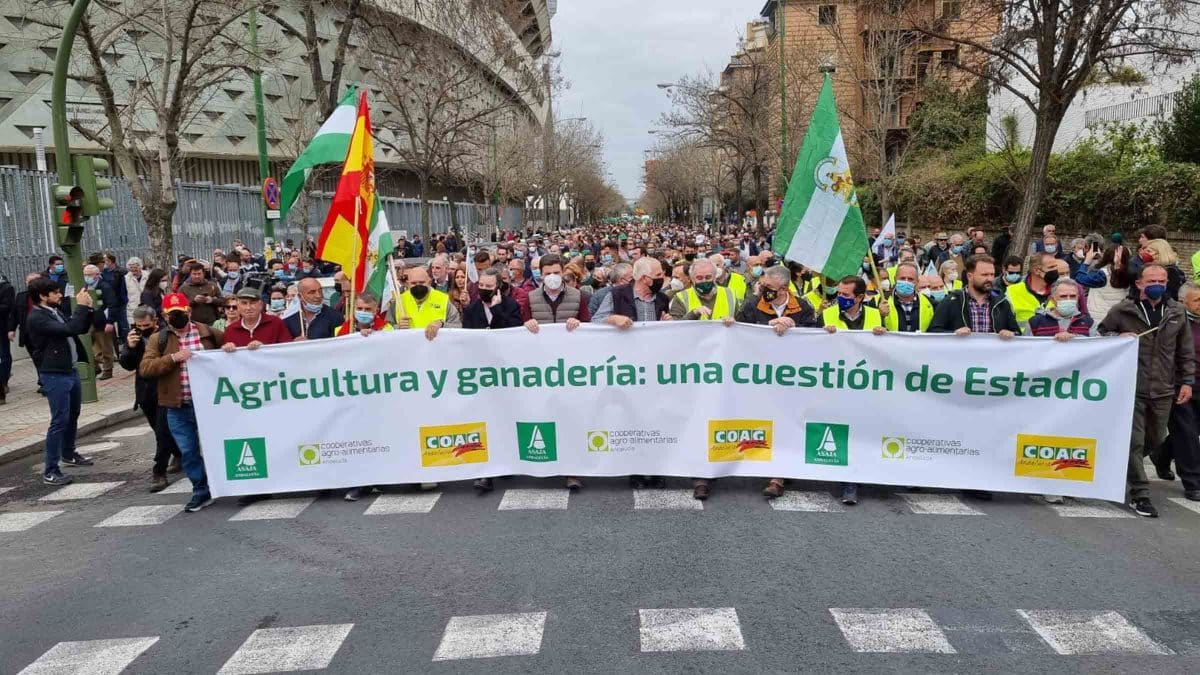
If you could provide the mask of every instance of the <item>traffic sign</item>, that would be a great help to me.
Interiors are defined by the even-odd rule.
[[[273,210],[279,209],[281,192],[278,182],[273,177],[269,177],[264,180],[262,188],[262,193],[264,201],[268,209]]]

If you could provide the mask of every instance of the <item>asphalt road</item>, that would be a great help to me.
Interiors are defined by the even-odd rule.
[[[43,500],[57,489],[41,484],[31,458],[0,469],[0,673],[243,673],[325,669],[338,673],[427,672],[1126,672],[1200,672],[1200,514],[1168,499],[1183,496],[1179,485],[1153,484],[1161,519],[1144,520],[1113,504],[1067,500],[1095,517],[1069,517],[1028,496],[1002,495],[992,502],[966,501],[951,493],[917,493],[865,488],[861,505],[845,508],[831,500],[833,486],[804,484],[776,509],[758,496],[759,481],[735,479],[716,482],[713,497],[697,511],[684,479],[672,479],[668,490],[634,494],[623,480],[591,480],[584,491],[567,499],[557,480],[498,479],[496,492],[478,497],[466,483],[444,485],[436,494],[398,489],[351,504],[334,495],[263,502],[245,511],[228,498],[196,515],[179,512],[188,495],[147,493],[151,435],[121,437],[96,455],[96,467],[67,470],[82,483],[118,483],[97,496],[65,501]]]

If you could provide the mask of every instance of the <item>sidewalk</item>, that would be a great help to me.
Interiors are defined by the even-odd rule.
[[[36,372],[30,359],[15,361],[6,405],[0,406],[0,464],[41,452],[50,416],[46,399],[36,392]],[[124,371],[117,366],[112,379],[97,383],[99,402],[83,405],[79,421],[79,438],[84,435],[140,416],[138,411],[133,410],[134,394],[133,389],[134,373]]]

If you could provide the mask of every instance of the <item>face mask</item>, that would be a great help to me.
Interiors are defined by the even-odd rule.
[[[960,278],[957,273],[950,273],[946,275],[946,279],[947,283],[952,283]]]
[[[486,303],[490,303],[494,299],[495,295],[495,289],[479,289],[478,292],[480,299]]]
[[[285,299],[270,299],[270,309],[275,311],[282,310],[285,306],[286,302]]]
[[[1056,302],[1056,309],[1061,316],[1068,318],[1075,316],[1078,312],[1078,304],[1076,300],[1062,300]]]
[[[1152,284],[1146,286],[1144,290],[1146,297],[1156,301],[1161,299],[1166,294],[1167,288],[1165,284]]]
[[[613,256],[608,254],[606,254],[602,256],[602,262],[607,265],[607,264],[611,264],[613,261]]]
[[[563,279],[561,275],[557,274],[549,274],[544,277],[543,284],[546,288],[552,291],[557,291],[561,289],[563,285]]]
[[[168,290],[169,286],[168,282],[164,281],[162,281],[159,285],[161,291],[165,292]]]
[[[824,291],[825,295],[831,297],[837,294],[837,286],[825,286]]]
[[[779,291],[767,288],[762,289],[762,298],[769,303],[773,303],[779,296]]]
[[[838,306],[840,310],[844,312],[850,309],[854,306],[856,302],[854,298],[847,298],[842,296],[838,296],[837,301]]]
[[[670,289],[676,292],[680,291],[684,288],[684,284],[681,280],[673,278],[669,284]]]
[[[964,249],[964,247],[960,245],[957,245],[952,247],[952,252],[957,255],[962,253]]]
[[[1057,252],[1057,246],[1055,245],[1047,245],[1043,248],[1045,248],[1045,252],[1048,253],[1053,254]]]
[[[1074,253],[1075,258],[1078,260],[1083,260],[1085,257],[1085,252],[1082,250],[1076,250]]]
[[[274,271],[274,276],[281,279],[285,276],[285,272],[281,269],[278,269]]]
[[[354,315],[356,321],[361,324],[372,324],[374,320],[374,313],[367,311],[355,310]]]
[[[148,337],[154,333],[154,328],[137,328],[136,330],[139,335],[144,338]]]
[[[240,271],[231,271],[227,273],[227,279],[235,281],[240,278]]]
[[[1009,284],[1015,284],[1021,281],[1021,273],[1007,273],[1005,276],[1005,281]]]
[[[302,269],[304,273],[308,273],[312,272],[313,267],[309,266],[304,266]]]
[[[915,291],[915,285],[913,282],[901,280],[896,282],[896,293],[903,296],[912,296]]]
[[[535,269],[531,271],[534,282],[539,282],[542,278],[542,274],[540,269]]]
[[[425,299],[429,292],[429,287],[424,285],[414,285],[408,290],[416,300],[421,301]]]
[[[685,253],[684,258],[688,261],[694,261],[696,257],[696,253]]]
[[[86,277],[85,282],[88,287],[95,287],[99,282],[99,277]]]
[[[524,257],[524,253],[522,251],[518,250],[519,251],[515,251],[513,255],[518,259],[522,259]]]
[[[716,286],[715,281],[704,281],[702,282],[697,282],[695,285],[696,291],[702,295],[707,295],[712,293]]]
[[[891,238],[884,238],[883,242],[884,246],[889,247],[893,246],[892,245],[894,240]]]
[[[167,323],[173,328],[178,329],[182,329],[188,325],[190,321],[189,316],[184,312],[175,311],[168,314]]]
[[[1154,261],[1154,257],[1153,253],[1149,252],[1142,252],[1139,257],[1142,261],[1146,263],[1150,263]]]
[[[589,261],[585,262],[585,269],[589,271],[593,271],[596,267],[596,263],[593,261]]]
[[[316,313],[323,309],[324,305],[320,303],[313,304],[305,302],[302,307],[307,311],[311,313]]]
[[[1052,270],[1044,273],[1043,277],[1045,282],[1047,286],[1053,285],[1060,277],[1058,270]]]
[[[55,274],[61,274],[65,271],[65,267],[63,263],[59,263],[54,265],[53,270]]]
[[[946,291],[943,289],[936,290],[930,291],[930,297],[935,301],[939,302],[943,300],[946,296]]]
[[[869,262],[864,262],[862,265],[862,269],[864,273],[869,273],[871,270],[871,266]]]
[[[652,279],[650,286],[650,290],[652,294],[658,294],[662,289],[665,283],[665,278]]]
[[[755,277],[760,277],[763,273],[763,268],[760,266],[753,266],[751,269],[751,274]]]

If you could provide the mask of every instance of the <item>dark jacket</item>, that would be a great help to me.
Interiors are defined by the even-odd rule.
[[[16,296],[8,321],[8,328],[5,330],[16,330],[18,333],[18,346],[25,347],[29,346],[27,321],[29,313],[32,309],[28,291],[20,291]]]
[[[144,355],[147,341],[153,339],[157,339],[157,332],[153,332],[150,336],[142,338],[135,347],[130,348],[125,340],[121,342],[118,360],[121,367],[127,371],[135,371],[135,398],[133,408],[146,407],[155,403],[157,399],[156,386],[156,379],[143,377],[138,371],[140,363]]]
[[[613,308],[612,314],[625,316],[634,321],[638,321],[637,306],[635,300],[634,283],[615,286],[611,292]],[[660,319],[662,315],[669,313],[670,298],[664,293],[660,291],[654,297],[655,311],[655,320]]]
[[[181,408],[181,387],[179,375],[179,364],[172,359],[172,355],[180,350],[179,337],[169,329],[162,329],[147,339],[144,355],[137,371],[143,377],[156,379],[156,390],[157,400],[160,406],[170,408]],[[205,350],[218,349],[223,343],[223,333],[204,324],[195,324],[199,332],[201,344]],[[165,333],[165,340],[159,336]],[[164,345],[160,351],[160,342]]]
[[[469,304],[464,310],[462,317],[462,327],[468,329],[499,329],[523,326],[520,307],[517,301],[510,296],[503,296],[500,304],[491,308],[492,316],[490,324],[487,320],[482,300],[477,300]]]
[[[761,325],[767,325],[772,320],[777,318],[775,311],[757,296],[752,294],[748,294],[736,318],[738,322]],[[806,300],[790,296],[789,305],[784,315],[792,320],[797,327],[817,327],[818,323],[815,311]]]
[[[1155,331],[1139,338],[1136,394],[1143,397],[1154,398],[1173,396],[1180,385],[1194,383],[1196,365],[1194,344],[1184,308],[1181,304],[1169,299],[1164,299],[1163,316]],[[1148,323],[1138,300],[1127,298],[1111,308],[1099,328],[1101,335],[1118,335],[1122,333],[1144,333],[1154,327]]]
[[[961,328],[970,326],[967,302],[967,291],[964,289],[952,291],[937,305],[928,333],[952,333]],[[992,332],[997,333],[1002,330],[1008,330],[1020,336],[1021,330],[1007,296],[997,297],[989,293],[988,300],[991,312]]]
[[[87,355],[78,336],[90,332],[93,310],[87,307],[79,306],[65,323],[60,322],[47,311],[39,307],[32,308],[27,320],[28,340],[36,357],[40,372],[69,374],[75,371],[75,363],[71,358],[71,350],[67,340],[74,340],[76,361],[87,362]]]
[[[112,306],[116,307],[123,310],[127,307],[129,300],[124,281],[124,275],[117,270],[105,268],[101,271],[101,278],[113,289],[116,299]]]
[[[319,339],[332,338],[336,330],[345,319],[342,315],[329,306],[325,306],[313,319],[306,328],[307,339]],[[301,311],[284,318],[284,323],[293,338],[301,336]]]
[[[96,301],[94,305],[93,320],[93,327],[98,330],[103,330],[106,325],[117,323],[117,314],[124,314],[125,308],[119,304],[119,298],[114,288],[102,275],[96,287]]]
[[[0,332],[5,333],[1,339],[6,339],[8,331],[15,330],[17,326],[16,319],[17,293],[11,283],[2,275],[0,275]]]

